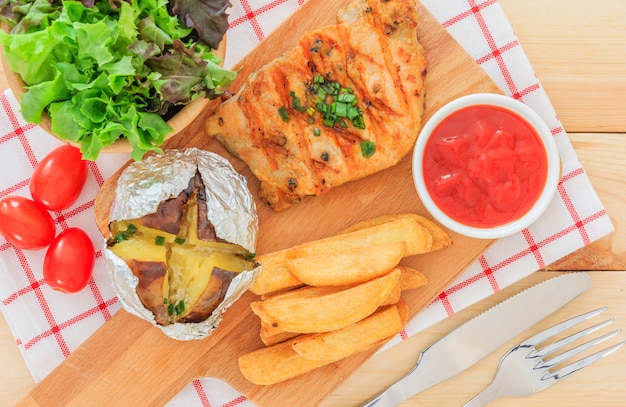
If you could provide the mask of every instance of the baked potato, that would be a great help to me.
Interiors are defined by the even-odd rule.
[[[126,263],[138,280],[136,291],[143,306],[152,312],[157,324],[165,326],[173,323],[200,322],[206,320],[222,301],[233,278],[240,272],[254,269],[258,265],[251,259],[252,254],[240,245],[227,242],[217,237],[214,227],[208,219],[205,189],[200,173],[191,178],[188,187],[177,196],[167,199],[160,203],[155,212],[134,219],[113,221],[109,226],[112,236],[107,242],[107,247]]]

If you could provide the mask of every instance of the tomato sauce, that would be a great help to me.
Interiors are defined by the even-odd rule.
[[[434,130],[426,145],[423,161],[423,172],[426,186],[433,200],[442,211],[455,220],[468,226],[485,228],[503,225],[519,218],[529,211],[543,190],[547,177],[547,154],[540,137],[527,122],[516,114],[495,106],[477,105],[460,109],[443,120]]]

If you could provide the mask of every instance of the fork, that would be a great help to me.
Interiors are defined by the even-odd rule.
[[[577,371],[595,362],[617,350],[624,345],[626,341],[621,342],[586,357],[552,372],[550,369],[607,339],[621,333],[621,328],[586,342],[549,359],[548,358],[571,343],[614,322],[614,318],[609,319],[538,349],[536,347],[566,330],[605,311],[608,307],[603,307],[586,313],[570,319],[552,327],[529,338],[512,349],[501,359],[496,375],[491,384],[462,407],[476,407],[483,406],[497,398],[505,396],[527,396],[541,391]]]

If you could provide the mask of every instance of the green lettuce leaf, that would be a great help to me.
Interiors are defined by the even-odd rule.
[[[191,24],[168,11],[168,0],[49,0],[5,0],[0,7],[2,18],[11,22],[11,33],[0,32],[0,43],[4,48],[5,57],[12,71],[19,72],[27,86],[27,91],[20,99],[22,113],[26,119],[37,124],[41,122],[44,112],[50,116],[53,133],[63,139],[81,144],[84,159],[96,159],[102,148],[126,137],[133,147],[132,158],[138,160],[148,151],[159,151],[165,137],[171,130],[163,117],[172,107],[184,105],[200,97],[215,98],[237,77],[235,72],[220,67],[220,60],[212,51],[211,44],[201,41],[208,36],[197,31],[209,28],[211,41],[218,45],[228,24],[223,0],[202,1],[197,11],[203,17]],[[180,4],[171,7],[189,12],[190,4]]]
[[[173,0],[172,12],[180,17],[186,26],[195,28],[201,41],[207,44],[213,49],[217,49],[228,27],[228,17],[227,10],[232,4],[227,0]]]

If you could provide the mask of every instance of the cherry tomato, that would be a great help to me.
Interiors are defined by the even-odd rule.
[[[51,152],[37,165],[32,176],[30,184],[30,191],[34,200],[42,204],[49,210],[54,211],[66,209],[72,205],[78,197],[84,185],[87,175],[87,162],[83,160],[79,149],[70,145],[62,145]]]
[[[56,290],[68,293],[74,293],[83,289],[88,283],[92,275],[95,261],[95,253],[93,244],[91,240],[84,231],[78,228],[69,228],[58,235],[50,245],[44,258],[43,271],[44,279],[49,286]]]
[[[49,245],[54,238],[56,231],[53,219],[47,210],[42,206],[33,200],[19,196],[9,196],[0,200],[0,233],[8,242],[17,247],[24,249],[41,249]]]

